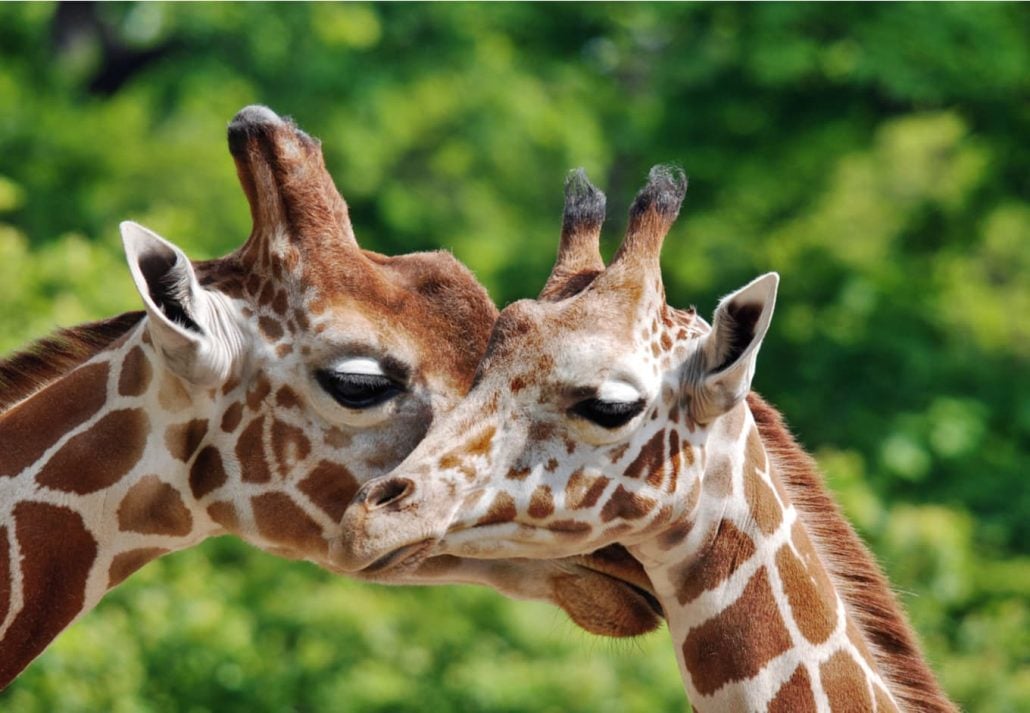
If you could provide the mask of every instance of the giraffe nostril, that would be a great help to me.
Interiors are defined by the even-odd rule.
[[[365,493],[364,502],[366,507],[369,511],[386,507],[399,502],[414,492],[415,486],[414,482],[407,478],[391,478],[374,484]]]

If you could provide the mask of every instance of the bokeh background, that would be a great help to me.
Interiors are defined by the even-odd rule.
[[[536,294],[553,261],[566,170],[582,165],[610,197],[606,253],[618,243],[626,208],[653,162],[678,162],[692,179],[682,217],[666,243],[664,266],[670,302],[710,314],[718,296],[771,269],[783,276],[777,315],[762,352],[755,387],[781,408],[895,583],[947,691],[969,711],[1030,711],[1030,383],[1030,8],[1026,5],[312,5],[0,5],[0,351],[10,351],[51,329],[139,307],[120,252],[116,223],[127,217],[143,222],[200,258],[222,255],[244,241],[250,221],[223,138],[227,121],[246,103],[264,102],[319,137],[364,246],[389,253],[446,247],[473,268],[499,304]],[[686,707],[666,631],[629,643],[591,638],[546,605],[514,603],[477,588],[393,589],[349,582],[221,539],[148,565],[66,633],[0,697],[4,711],[675,711]]]

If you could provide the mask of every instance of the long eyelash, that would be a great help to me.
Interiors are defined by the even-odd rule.
[[[575,405],[571,410],[575,414],[604,428],[615,428],[625,424],[641,412],[644,407],[643,399],[632,402],[625,402],[605,401],[598,399],[587,399]]]

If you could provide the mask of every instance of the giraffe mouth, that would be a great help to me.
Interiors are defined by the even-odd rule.
[[[661,619],[665,619],[665,613],[657,597],[646,589],[633,583],[606,573],[595,570],[599,575],[607,577],[628,590],[630,594],[635,595],[644,601],[644,602],[655,616]]]
[[[430,538],[398,548],[379,558],[361,570],[360,574],[371,575],[380,575],[388,571],[392,573],[414,569],[426,559],[437,540]]]

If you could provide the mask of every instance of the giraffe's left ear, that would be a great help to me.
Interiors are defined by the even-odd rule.
[[[711,331],[704,339],[699,355],[699,371],[691,407],[692,415],[697,422],[706,423],[725,413],[746,397],[752,382],[758,350],[767,331],[772,317],[779,280],[778,273],[767,273],[735,292],[723,298],[716,310]]]
[[[156,348],[162,352],[171,370],[188,381],[203,386],[213,386],[227,380],[233,371],[242,340],[241,334],[232,317],[225,298],[221,293],[203,288],[198,282],[190,260],[178,247],[137,223],[126,221],[119,225],[131,274],[146,307],[149,329]]]

